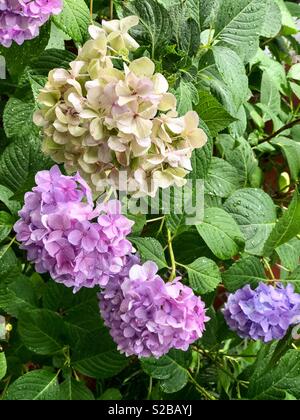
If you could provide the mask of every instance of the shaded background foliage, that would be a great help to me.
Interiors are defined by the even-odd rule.
[[[205,219],[203,224],[191,227],[184,224],[184,218],[172,214],[150,224],[146,217],[139,216],[131,239],[143,258],[154,260],[165,274],[170,266],[166,229],[171,231],[177,271],[196,293],[201,294],[209,309],[210,320],[205,335],[187,352],[173,351],[159,360],[127,358],[119,354],[100,318],[95,290],[83,290],[76,294],[62,285],[56,284],[46,275],[36,274],[16,242],[12,228],[22,204],[24,193],[33,187],[36,171],[52,167],[52,162],[42,154],[40,133],[31,121],[36,105],[35,100],[51,69],[58,67],[68,68],[68,63],[74,59],[78,47],[87,39],[90,20],[90,3],[83,0],[64,0],[64,12],[42,27],[39,38],[0,51],[7,63],[7,78],[0,81],[0,273],[0,335],[2,351],[0,355],[0,391],[3,399],[255,399],[300,399],[300,354],[289,333],[282,342],[265,345],[240,339],[228,330],[220,310],[227,291],[233,292],[248,283],[255,286],[261,281],[292,283],[300,294],[300,197],[298,187],[300,171],[300,50],[296,19],[300,19],[300,5],[280,0],[122,0],[93,2],[93,19],[99,21],[113,13],[120,18],[132,14],[140,15],[140,25],[132,31],[141,46],[134,54],[135,58],[145,55],[154,59],[158,70],[165,74],[178,100],[179,113],[183,114],[192,109],[198,112],[210,139],[205,148],[194,152],[192,177],[205,180]]]

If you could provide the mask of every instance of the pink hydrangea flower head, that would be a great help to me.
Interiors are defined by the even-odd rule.
[[[201,337],[205,328],[205,323],[208,319],[205,314],[205,305],[199,297],[195,296],[192,290],[177,279],[169,283],[165,283],[161,277],[157,274],[158,268],[155,263],[149,261],[143,265],[135,264],[131,267],[127,275],[123,273],[112,280],[99,296],[101,313],[106,325],[110,330],[111,336],[117,344],[120,351],[128,356],[135,355],[139,357],[148,357],[153,356],[158,358],[169,352],[173,348],[188,351],[189,345]]]
[[[17,240],[21,242],[21,248],[27,251],[28,259],[34,263],[37,271],[42,273],[49,272],[53,279],[77,291],[82,287],[106,286],[111,278],[122,271],[127,261],[126,256],[133,251],[131,243],[125,237],[130,233],[133,222],[122,215],[120,203],[115,201],[110,202],[98,208],[94,208],[91,191],[85,182],[78,174],[74,176],[64,176],[60,171],[58,166],[54,166],[50,171],[41,171],[36,176],[36,187],[25,195],[25,205],[19,213],[20,219],[15,225]]]
[[[0,0],[0,44],[6,47],[10,47],[13,41],[20,45],[24,43],[24,41],[32,39],[38,36],[40,27],[47,21],[48,21],[51,15],[56,15],[60,13],[62,9],[62,0]]]

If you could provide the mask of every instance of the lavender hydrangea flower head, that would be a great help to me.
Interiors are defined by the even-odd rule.
[[[250,338],[267,342],[274,340],[278,340],[283,338],[292,322],[295,315],[299,314],[300,310],[300,295],[295,293],[292,285],[290,284],[285,287],[280,283],[275,287],[261,283],[258,287],[254,290],[248,285],[230,295],[224,309],[224,316],[229,327],[234,331],[242,338]]]
[[[109,283],[105,289],[99,296],[101,313],[106,325],[110,330],[111,335],[118,346],[118,350],[127,355],[136,355],[140,357],[146,357],[153,356],[158,358],[169,352],[173,348],[186,351],[192,343],[201,337],[205,328],[205,323],[208,319],[205,314],[205,306],[199,297],[195,296],[190,288],[184,285],[178,279],[166,284],[161,277],[157,274],[158,268],[155,263],[149,261],[143,265],[134,264],[127,275],[122,274]]]
[[[20,45],[26,40],[34,39],[39,33],[39,28],[49,19],[52,14],[55,15],[60,13],[62,9],[62,0],[0,0],[0,44],[6,47],[10,47],[13,41]]]
[[[25,205],[19,213],[20,219],[14,226],[18,239],[22,244],[21,248],[27,251],[28,259],[35,263],[36,269],[39,273],[49,272],[53,279],[77,291],[82,287],[106,286],[110,278],[121,272],[127,262],[126,256],[133,251],[131,243],[125,238],[130,232],[133,223],[121,214],[121,207],[119,202],[113,200],[94,209],[91,190],[79,174],[71,177],[62,175],[57,165],[49,171],[39,172],[36,176],[37,186],[30,192],[25,195]]]

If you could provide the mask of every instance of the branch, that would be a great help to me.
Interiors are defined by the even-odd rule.
[[[300,123],[300,118],[297,119],[291,122],[284,126],[268,137],[262,140],[268,142],[269,141],[277,136],[283,132],[287,130]]]

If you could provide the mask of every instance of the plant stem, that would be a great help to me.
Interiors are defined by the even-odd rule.
[[[111,21],[113,19],[114,11],[114,4],[113,0],[110,0],[110,17]]]
[[[204,388],[196,382],[196,381],[193,377],[189,371],[188,373],[189,379],[191,383],[195,386],[196,390],[201,394],[208,400],[215,400],[217,399]]]
[[[106,196],[103,202],[105,204],[109,201],[111,197],[114,192],[114,188],[112,187],[106,192]]]
[[[10,384],[11,378],[12,380],[12,376],[9,376],[6,380],[5,386],[1,396],[0,399],[0,400],[4,400],[7,390]]]
[[[167,228],[168,242],[169,252],[171,260],[171,264],[172,268],[171,273],[169,280],[169,281],[173,281],[176,276],[176,263],[173,249],[172,242],[172,238],[171,231],[168,229]]]
[[[160,216],[162,217],[158,217],[153,219],[146,220],[148,221],[145,223],[148,223],[146,224],[151,223],[162,220],[163,218],[164,220],[164,216]]]
[[[300,123],[300,118],[297,119],[287,124],[278,130],[268,137],[262,140],[266,142],[271,140],[283,132],[287,130]]]
[[[266,259],[262,260],[264,261],[264,264],[268,271],[271,276],[271,279],[274,283],[276,280],[276,279],[271,267],[269,263]]]
[[[228,376],[233,380],[236,381],[236,377],[230,372],[225,369],[221,362],[214,357],[207,351],[196,348],[196,349],[193,347],[194,350],[198,352],[204,356],[208,358],[214,363],[218,365],[220,370],[221,370]]]
[[[276,266],[281,269],[289,273],[292,273],[290,272],[292,271],[287,268],[277,263],[276,262]]]
[[[158,237],[161,233],[163,229],[165,221],[165,215],[162,219],[160,226],[157,232],[156,237]]]
[[[77,374],[76,370],[74,369],[72,369],[75,379],[77,382],[80,382],[80,379],[78,375]]]
[[[150,400],[152,392],[153,384],[153,379],[150,375],[149,385],[147,397],[147,400]]]
[[[91,21],[93,24],[93,4],[94,0],[90,0],[90,15]]]
[[[176,261],[176,265],[177,265],[183,268],[187,269],[186,265],[180,263]]]
[[[10,243],[3,249],[5,250],[2,250],[0,254],[0,258],[2,258],[10,248],[12,246],[16,239],[16,237],[12,238],[14,239],[11,239]]]

